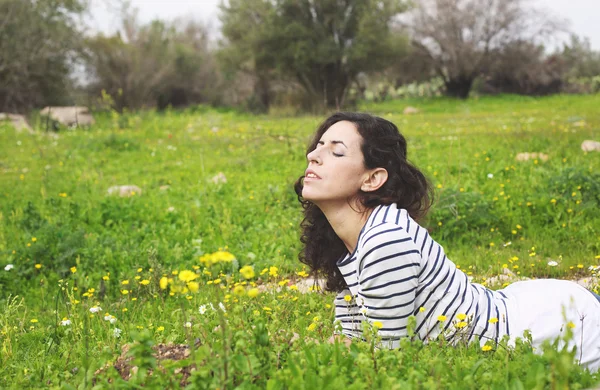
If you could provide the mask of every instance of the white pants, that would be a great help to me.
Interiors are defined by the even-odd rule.
[[[509,305],[508,309],[511,338],[522,337],[525,330],[531,330],[532,344],[536,351],[540,351],[540,347],[544,340],[554,340],[563,335],[570,322],[574,337],[569,341],[568,348],[577,347],[576,359],[593,373],[600,369],[600,303],[588,290],[574,282],[562,280],[548,279],[540,279],[516,282],[501,290],[509,299]]]

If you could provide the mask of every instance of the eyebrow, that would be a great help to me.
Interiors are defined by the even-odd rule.
[[[343,141],[339,140],[333,140],[329,142],[332,144],[340,144],[347,148],[348,148]],[[324,144],[324,141],[321,140],[317,142],[320,144]]]

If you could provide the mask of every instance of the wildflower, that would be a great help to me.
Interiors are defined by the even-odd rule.
[[[7,264],[4,269],[5,271],[9,271],[14,268],[14,265],[12,264]]]
[[[206,305],[201,305],[199,308],[199,312],[201,315],[205,314],[207,310]]]
[[[108,321],[112,324],[116,323],[117,320],[116,317],[113,316],[109,314],[108,314],[104,316],[104,320],[107,321]]]
[[[487,177],[488,179],[492,179],[493,178],[493,174],[492,173],[488,173]]]
[[[92,313],[97,313],[103,310],[102,309],[102,308],[98,306],[95,306],[91,308],[88,310]]]
[[[443,322],[447,320],[447,317],[445,315],[441,315],[437,317],[437,319],[439,322]]]
[[[247,293],[248,297],[253,298],[257,297],[259,294],[260,293],[258,289],[256,288],[251,288]]]
[[[150,284],[150,281],[146,279],[143,280],[139,283],[142,285],[146,285]]]
[[[495,318],[490,318],[488,321],[489,323],[494,324],[498,322],[498,318],[494,317]]]
[[[29,321],[32,323],[36,323],[39,321],[37,319],[33,319]]]
[[[468,324],[468,323],[464,321],[459,321],[461,322],[457,322],[455,325],[456,328],[463,328],[467,326]]]
[[[213,280],[213,284],[219,284],[221,283],[221,279],[220,278],[216,278],[218,279]]]
[[[246,279],[251,279],[255,277],[255,273],[253,267],[248,265],[246,265],[239,270],[240,274]]]
[[[236,295],[240,296],[245,294],[245,290],[243,286],[239,285],[233,289],[233,293]]]
[[[551,261],[550,261],[546,264],[549,266],[554,267],[558,265],[558,262],[557,262],[553,260]]]
[[[344,299],[346,302],[350,302],[352,300],[352,296],[348,294],[347,293],[344,297]]]
[[[585,267],[584,266],[583,264],[579,264],[578,263],[577,268],[581,269]]]
[[[466,318],[466,314],[462,313],[457,314],[457,319],[461,320],[461,321],[465,319]]]
[[[425,307],[420,307],[419,310],[419,312],[423,313],[423,311],[424,313],[426,309],[425,308]]]
[[[187,321],[184,325],[184,327],[189,328],[193,327],[192,326],[192,323],[188,321],[188,323]]]
[[[38,263],[39,264],[35,264],[35,268],[38,269],[42,268],[42,265]]]
[[[58,196],[61,197],[65,198],[67,197],[67,193],[59,193]]]
[[[122,330],[118,328],[114,328],[113,332],[113,336],[117,338],[119,338],[121,336]]]
[[[571,321],[570,320],[567,324],[567,327],[571,329],[574,329],[576,327],[574,323]]]
[[[486,352],[492,350],[492,347],[489,345],[485,345],[481,347],[482,351]]]
[[[128,285],[129,284],[129,280],[124,280],[120,283],[123,285]]]
[[[71,325],[71,321],[65,317],[60,323],[61,326],[67,326]]]
[[[199,283],[197,282],[188,282],[187,284],[187,288],[188,288],[190,292],[194,293],[198,291],[199,289]]]
[[[125,289],[121,290],[121,292],[124,296],[125,295],[129,294],[129,290]]]
[[[197,274],[193,272],[188,270],[184,270],[184,271],[179,272],[178,277],[181,281],[188,282],[193,280],[197,278],[198,276]]]
[[[307,328],[308,331],[314,331],[316,329],[317,325],[315,323],[311,323]]]
[[[143,268],[138,268],[137,271],[139,273],[143,271]]]
[[[157,327],[156,331],[159,332],[165,331],[164,330],[164,326],[160,326],[158,327]]]
[[[162,277],[159,282],[159,285],[162,290],[166,289],[168,284],[168,278],[166,277]]]
[[[383,326],[383,324],[379,321],[375,321],[371,324],[377,329],[381,329]]]
[[[37,238],[36,237],[32,237],[31,240],[32,242],[36,242],[37,240]]]
[[[278,275],[278,268],[274,266],[270,266],[272,267],[269,267],[269,275],[275,277]]]
[[[101,278],[106,281],[110,280],[110,279],[109,275],[105,275]]]
[[[305,278],[309,276],[309,274],[304,271],[301,271],[297,272],[297,275],[301,277]]]

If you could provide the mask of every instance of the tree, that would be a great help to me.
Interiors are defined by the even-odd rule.
[[[344,105],[351,84],[361,72],[368,72],[381,69],[393,62],[404,50],[403,41],[391,32],[392,19],[405,9],[401,0],[251,0],[252,6],[241,6],[241,1],[232,0],[222,6],[223,34],[228,40],[229,50],[244,53],[242,60],[251,62],[257,71],[266,73],[273,72],[293,80],[301,86],[315,107],[338,108]],[[242,10],[251,17],[252,23],[245,33],[249,36],[239,36],[245,32],[231,28],[232,22],[240,19]]]
[[[81,33],[78,26],[78,18],[86,9],[88,3],[84,0],[0,0],[0,111],[24,111],[45,105],[68,103],[70,87],[72,83],[70,77],[78,53],[81,47]]]
[[[527,0],[421,0],[414,9],[407,24],[411,32],[415,46],[429,57],[438,75],[443,79],[447,95],[454,97],[467,98],[475,79],[494,59],[494,53],[498,53],[504,47],[516,41],[536,43],[561,29],[560,24],[542,12],[526,7]]]

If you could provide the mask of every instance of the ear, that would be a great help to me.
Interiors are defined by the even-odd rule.
[[[388,173],[386,169],[382,168],[375,168],[374,170],[370,171],[369,175],[363,182],[361,186],[361,190],[365,192],[372,192],[377,190],[384,185],[388,178]]]

